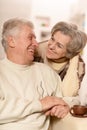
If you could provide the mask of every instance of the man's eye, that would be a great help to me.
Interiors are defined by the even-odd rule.
[[[29,40],[32,40],[32,37],[28,37]]]

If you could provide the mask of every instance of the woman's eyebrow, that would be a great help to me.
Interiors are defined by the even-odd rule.
[[[62,47],[64,47],[64,45],[62,43],[58,42],[57,43]]]

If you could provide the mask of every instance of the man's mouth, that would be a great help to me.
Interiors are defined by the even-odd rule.
[[[32,52],[30,53],[34,54],[34,49],[28,48],[28,52]]]

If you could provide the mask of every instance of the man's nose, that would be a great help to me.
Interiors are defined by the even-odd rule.
[[[38,47],[38,43],[36,39],[32,39],[34,40],[32,41],[34,46]]]

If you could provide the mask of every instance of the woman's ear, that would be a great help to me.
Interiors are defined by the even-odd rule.
[[[13,36],[9,36],[7,37],[8,45],[9,46],[13,48],[15,47],[15,41]]]

